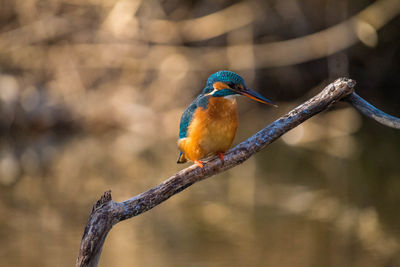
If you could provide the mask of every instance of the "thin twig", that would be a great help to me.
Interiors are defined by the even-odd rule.
[[[348,102],[352,105],[364,115],[375,120],[380,123],[386,126],[398,129],[400,129],[400,119],[396,117],[389,115],[382,111],[376,108],[363,99],[357,94],[353,92],[353,93],[343,99]]]
[[[141,194],[122,202],[116,202],[112,201],[110,191],[106,192],[93,208],[83,235],[76,266],[96,266],[100,256],[102,247],[106,237],[112,226],[121,221],[131,218],[151,209],[176,194],[195,183],[240,164],[259,151],[276,140],[282,135],[316,114],[327,109],[333,104],[344,99],[365,114],[386,125],[393,127],[398,126],[399,119],[386,114],[372,106],[357,95],[353,93],[355,81],[345,78],[340,78],[323,89],[320,93],[272,123],[260,131],[225,154],[224,163],[218,157],[205,161],[204,168],[199,168],[195,164],[175,174],[171,177],[155,187]]]

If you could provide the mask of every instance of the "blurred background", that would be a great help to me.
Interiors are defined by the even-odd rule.
[[[239,72],[249,86],[279,104],[279,110],[246,99],[239,99],[240,125],[235,144],[244,140],[283,114],[317,93],[326,85],[342,75],[357,80],[356,91],[366,100],[390,114],[400,116],[400,1],[396,0],[253,0],[249,1],[207,0],[177,1],[141,0],[0,0],[0,266],[72,266],[75,262],[84,228],[92,206],[106,190],[111,189],[114,200],[121,201],[151,188],[187,165],[176,165],[178,126],[181,113],[202,89],[208,76],[218,70],[227,69]],[[365,118],[345,103],[339,103],[328,112],[320,114],[285,135],[279,140],[240,166],[195,185],[148,212],[114,227],[106,240],[99,266],[400,266],[400,132]]]

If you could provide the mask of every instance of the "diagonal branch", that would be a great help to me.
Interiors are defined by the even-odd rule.
[[[366,115],[388,126],[399,128],[399,119],[386,114],[371,105],[353,92],[356,81],[345,78],[341,78],[327,86],[317,95],[278,119],[260,131],[225,154],[225,158],[223,162],[217,157],[204,162],[204,169],[193,165],[175,174],[162,183],[143,193],[122,202],[112,202],[110,190],[106,192],[93,208],[83,235],[76,266],[96,266],[98,262],[105,239],[112,226],[123,220],[131,218],[151,209],[176,194],[195,183],[240,164],[276,140],[282,135],[316,114],[327,109],[333,104],[341,100],[345,100]]]

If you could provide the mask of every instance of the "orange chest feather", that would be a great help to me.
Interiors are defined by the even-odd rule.
[[[193,142],[207,152],[213,152],[220,151],[224,152],[229,149],[235,136],[238,125],[237,103],[235,99],[226,99],[222,97],[218,98],[210,98],[207,109],[200,108],[195,112],[192,124],[189,127],[189,136]]]
[[[222,130],[227,127],[230,128],[230,124],[231,125],[237,126],[238,121],[237,108],[237,104],[234,98],[227,99],[222,97],[216,98],[210,98],[208,106],[206,110],[202,109],[199,110],[200,116],[203,121],[205,127],[218,128],[222,128]]]

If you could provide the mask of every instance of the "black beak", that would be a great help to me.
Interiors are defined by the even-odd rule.
[[[270,100],[266,98],[260,94],[248,88],[246,88],[242,90],[235,90],[237,93],[243,95],[252,99],[259,102],[270,105],[275,107],[279,107],[277,105]]]

